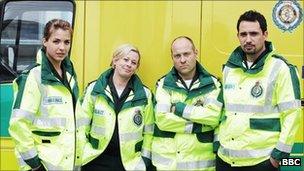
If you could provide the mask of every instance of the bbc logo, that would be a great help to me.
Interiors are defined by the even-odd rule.
[[[281,161],[281,165],[284,166],[301,166],[301,158],[283,158]]]

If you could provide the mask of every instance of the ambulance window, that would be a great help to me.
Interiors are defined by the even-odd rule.
[[[36,63],[36,54],[42,45],[43,30],[46,23],[55,18],[63,19],[73,24],[74,9],[75,5],[73,1],[64,0],[66,1],[7,1],[3,7],[4,14],[1,20],[0,45],[0,82],[10,82],[25,69]]]

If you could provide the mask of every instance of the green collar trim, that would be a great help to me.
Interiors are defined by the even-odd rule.
[[[52,72],[52,70],[50,66],[49,62],[45,53],[43,50],[42,50],[38,52],[41,52],[42,61],[41,62],[41,83],[44,84],[55,85],[62,84],[55,76]],[[62,62],[63,67],[64,67],[66,72],[68,72],[71,76],[75,78],[76,81],[76,76],[75,72],[73,68],[73,66],[69,58],[70,57],[66,57]]]
[[[132,79],[133,83],[132,91],[130,92],[129,97],[131,96],[135,96],[130,101],[126,101],[123,106],[121,110],[135,106],[143,105],[147,104],[147,97],[144,89],[144,85],[136,74],[134,74],[131,79]],[[114,72],[114,69],[111,68],[109,69],[100,75],[100,76],[97,80],[91,93],[91,95],[96,96],[101,96],[105,98],[110,106],[113,108],[114,108],[114,103],[112,99],[113,99],[111,92],[105,92],[106,89],[108,84],[108,81],[112,72]]]
[[[253,68],[247,69],[247,68],[243,66],[243,62],[245,55],[245,54],[241,48],[240,46],[235,49],[230,56],[226,64],[225,65],[232,68],[241,68],[245,73],[254,74],[255,74],[262,70],[266,59],[268,56],[272,56],[268,54],[272,54],[274,50],[271,42],[266,41],[265,43],[266,49],[266,54],[265,52],[263,56],[258,57],[260,58]]]
[[[177,85],[180,84],[178,78],[178,74],[175,68],[173,67],[170,72],[166,75],[164,81],[164,86],[163,84],[164,89],[170,90],[178,92],[185,94],[187,94],[187,99],[188,99],[199,96],[199,95],[204,94],[211,91],[211,90],[215,89],[215,85],[212,78],[212,75],[205,70],[199,63],[200,62],[196,62],[196,72],[198,73],[199,77],[198,76],[199,83],[198,87],[194,88],[190,90],[187,90],[184,88]]]

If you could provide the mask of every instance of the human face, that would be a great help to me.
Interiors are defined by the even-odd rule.
[[[265,42],[267,38],[268,32],[266,31],[263,33],[258,22],[258,21],[253,22],[247,21],[242,21],[239,26],[238,38],[242,49],[245,53],[247,57],[252,58],[255,60],[265,49]]]
[[[49,60],[53,63],[58,63],[60,64],[68,54],[70,49],[71,43],[71,35],[69,31],[68,30],[64,30],[59,28],[60,29],[54,30],[53,31],[48,40],[43,39],[43,43],[46,48],[46,54]]]
[[[172,57],[174,65],[180,76],[185,80],[187,80],[192,79],[195,74],[196,65],[197,55],[197,51],[196,49],[194,50],[192,45],[190,41],[184,38],[181,38],[181,39],[174,40],[176,41],[172,44],[171,50],[172,52]]]
[[[129,79],[135,72],[138,67],[139,61],[139,57],[138,53],[134,52],[135,51],[131,51],[125,56],[123,56],[123,57],[113,61],[113,63],[115,67],[115,71],[114,71],[118,76],[122,78]]]

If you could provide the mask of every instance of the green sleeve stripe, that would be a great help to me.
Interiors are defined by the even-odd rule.
[[[285,152],[283,152],[275,148],[274,149],[271,154],[271,157],[277,160],[277,161],[281,161],[281,159],[286,158],[288,158],[290,154]]]
[[[223,92],[223,88],[221,85],[221,89],[219,94],[217,98],[217,101],[221,102],[221,104],[222,102],[224,106]]]
[[[32,168],[36,168],[40,166],[41,164],[40,160],[37,154],[34,158],[28,159],[24,161]]]
[[[186,106],[186,104],[179,102],[177,104],[176,102],[174,114],[176,114],[178,116],[182,117],[184,110]]]
[[[18,91],[16,99],[14,105],[13,109],[17,109],[20,108],[21,103],[22,99],[25,86],[28,75],[29,74],[23,74],[19,76],[16,80],[16,82],[18,86]]]
[[[300,86],[299,81],[296,70],[296,67],[292,66],[289,66],[291,77],[293,88],[294,95],[296,99],[301,99],[300,90]]]

